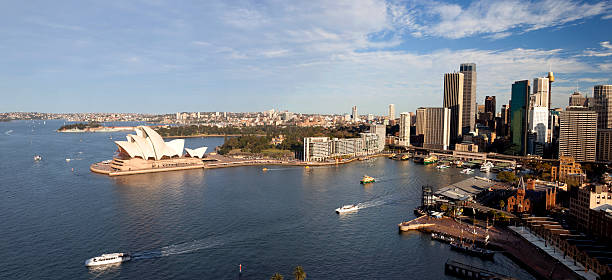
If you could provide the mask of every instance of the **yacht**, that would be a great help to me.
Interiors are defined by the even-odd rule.
[[[493,163],[489,162],[486,162],[481,166],[480,171],[483,172],[490,172],[492,167],[494,167]]]
[[[103,255],[92,258],[89,259],[85,261],[85,266],[94,266],[112,264],[126,262],[130,260],[131,260],[131,258],[130,254],[126,253],[112,253],[110,254],[103,254]]]
[[[356,211],[358,210],[358,206],[354,205],[344,205],[343,207],[335,209],[336,213],[339,214],[351,212]]]

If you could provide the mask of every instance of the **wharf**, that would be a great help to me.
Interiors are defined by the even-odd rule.
[[[489,271],[483,268],[477,267],[452,260],[448,260],[445,264],[445,274],[449,274],[463,279],[488,280],[510,280],[515,278]]]

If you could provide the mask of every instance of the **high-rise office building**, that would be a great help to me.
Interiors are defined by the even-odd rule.
[[[536,134],[535,142],[541,143],[545,143],[548,138],[548,119],[549,111],[547,107],[539,106],[534,106],[531,110],[529,117],[529,131]]]
[[[512,89],[510,109],[510,126],[511,142],[513,145],[513,152],[518,155],[526,155],[527,149],[527,135],[528,137],[527,129],[529,102],[530,84],[529,80],[525,80],[521,81],[517,81],[512,85]]]
[[[510,115],[509,108],[510,108],[509,104],[505,104],[501,106],[501,114],[500,126],[499,126],[497,131],[497,135],[502,136],[508,136],[509,134],[509,127]]]
[[[549,108],[549,80],[548,78],[535,78],[533,81],[533,102],[529,105],[532,107],[536,106]]]
[[[576,91],[569,97],[569,106],[580,106],[587,107],[587,100],[580,92]]]
[[[494,96],[486,96],[485,101],[485,112],[490,121],[491,120],[494,119],[496,115],[496,97]]]
[[[386,126],[383,124],[372,124],[370,127],[370,132],[375,134],[379,137],[377,137],[378,145],[378,150],[379,152],[384,150],[386,138]]]
[[[396,116],[395,118],[395,105],[393,104],[389,104],[389,119],[390,121],[395,120]]]
[[[597,161],[612,162],[612,129],[598,129],[597,134],[597,148],[596,146],[597,158],[596,156]]]
[[[608,129],[612,128],[612,85],[594,85],[594,97],[595,104],[594,108],[597,113],[598,117],[598,128],[603,129]]]
[[[463,134],[468,133],[474,131],[475,127],[476,109],[476,84],[477,79],[476,70],[476,63],[464,63],[460,65],[460,73],[464,74],[463,91],[463,107],[462,114],[463,112],[462,121],[463,128],[462,132]]]
[[[447,150],[450,144],[450,130],[451,122],[450,118],[451,112],[450,108],[429,107],[424,109],[424,142],[423,147],[426,148]]]
[[[410,131],[411,121],[410,114],[407,112],[403,112],[400,114],[399,131],[399,145],[405,146],[409,146],[410,144]]]
[[[450,109],[451,118],[450,132],[451,142],[458,142],[462,134],[462,129],[463,113],[464,99],[463,95],[464,85],[464,74],[460,73],[446,73],[444,76],[444,88],[443,107]]]
[[[357,108],[357,106],[353,106],[352,109],[352,120],[355,122],[357,122],[359,119]]]
[[[560,113],[560,124],[559,147],[559,156],[568,156],[572,157],[577,161],[595,161],[596,157],[597,133],[597,113],[586,108],[582,107],[568,107],[567,110]]]
[[[415,131],[415,135],[424,135],[425,123],[425,115],[426,109],[422,107],[416,110],[416,121],[415,127],[416,127]]]

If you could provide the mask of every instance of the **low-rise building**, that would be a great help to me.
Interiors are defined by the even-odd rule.
[[[581,187],[574,191],[570,199],[570,214],[574,220],[578,229],[583,231],[590,232],[591,209],[594,209],[603,205],[612,205],[612,187],[603,185],[597,185],[595,186],[591,185],[589,186]]]

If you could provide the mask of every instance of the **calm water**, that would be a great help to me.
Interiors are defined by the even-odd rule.
[[[111,158],[116,148],[111,139],[123,139],[126,133],[59,134],[53,131],[64,123],[60,121],[15,121],[0,124],[0,274],[0,279],[238,279],[238,264],[244,265],[241,279],[268,279],[275,271],[289,277],[295,265],[302,265],[311,279],[445,279],[443,263],[451,258],[481,266],[522,279],[534,279],[505,257],[497,253],[494,263],[464,256],[420,233],[398,234],[397,223],[413,217],[412,210],[420,201],[420,187],[424,184],[443,186],[466,177],[455,169],[439,171],[434,168],[381,158],[371,162],[360,162],[343,166],[307,169],[270,166],[266,173],[259,167],[182,171],[111,178],[88,171],[90,163]],[[131,252],[137,255],[134,261],[104,269],[88,269],[82,265],[85,259],[107,252]],[[199,138],[186,140],[186,147],[215,146],[222,144],[223,138]],[[356,213],[338,216],[333,209],[348,203],[361,203],[365,208]],[[379,182],[365,187],[358,182],[363,173],[379,178]],[[41,163],[32,161],[35,154],[43,155]]]

